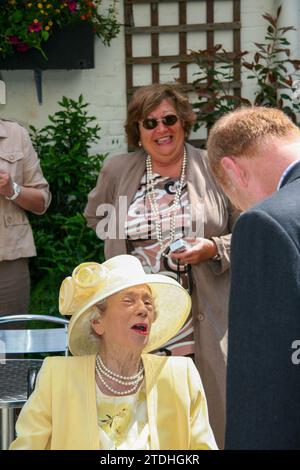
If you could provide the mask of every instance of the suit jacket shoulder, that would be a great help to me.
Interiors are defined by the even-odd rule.
[[[273,221],[274,226],[277,225],[278,229],[284,230],[288,236],[293,241],[300,252],[300,213],[299,209],[300,205],[300,178],[292,181],[274,193],[269,197],[246,212],[242,217],[248,216],[252,218],[252,220],[260,218],[261,222],[265,220]],[[243,223],[243,218],[241,220]]]

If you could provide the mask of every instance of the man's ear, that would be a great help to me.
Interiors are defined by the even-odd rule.
[[[233,187],[246,187],[248,181],[246,173],[242,165],[241,166],[242,161],[231,156],[227,156],[222,158],[221,165],[229,181]]]

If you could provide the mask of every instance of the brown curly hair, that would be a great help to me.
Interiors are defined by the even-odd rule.
[[[182,122],[186,137],[188,137],[191,131],[196,118],[193,108],[185,94],[184,94],[180,85],[171,83],[167,83],[165,84],[156,84],[140,87],[134,94],[129,104],[127,119],[124,127],[127,135],[128,144],[137,147],[140,139],[140,134],[138,125],[138,121],[146,118],[154,109],[158,107],[163,100],[169,101],[174,107],[179,117]]]

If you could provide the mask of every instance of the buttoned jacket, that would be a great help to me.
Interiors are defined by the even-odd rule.
[[[97,417],[95,370],[95,355],[71,357],[52,357],[46,359],[40,371],[35,389],[21,412],[16,427],[17,437],[11,446],[11,450],[96,450],[101,448]],[[216,449],[216,443],[208,420],[206,399],[200,377],[191,359],[182,357],[168,358],[147,354],[141,356],[144,365],[150,449]]]
[[[44,212],[47,210],[51,200],[48,183],[43,176],[38,157],[33,147],[26,129],[15,122],[0,120],[0,169],[8,172],[11,176],[12,180],[22,186],[41,190],[45,201]],[[17,259],[23,257],[29,257],[37,255],[32,232],[26,212],[13,201],[9,201],[2,195],[0,195],[0,261]]]
[[[265,450],[283,450],[300,449],[300,415],[299,394],[300,386],[299,351],[300,327],[300,160],[285,176],[280,189],[242,214],[234,229],[232,243],[232,279],[229,309],[229,335],[227,389],[227,418],[226,445],[228,449]]]

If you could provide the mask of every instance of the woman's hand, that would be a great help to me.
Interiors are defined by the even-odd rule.
[[[190,264],[194,265],[207,260],[214,257],[217,253],[217,249],[216,245],[212,240],[203,238],[189,239],[187,237],[186,241],[192,246],[186,250],[182,252],[175,253],[169,253],[169,256],[173,259],[179,260],[183,264]]]
[[[12,180],[10,174],[3,170],[0,170],[0,194],[5,197],[11,197],[14,191],[13,189]]]
[[[33,212],[37,214],[42,214],[45,210],[45,202],[42,191],[36,188],[28,188],[21,185],[21,191],[18,197],[14,201],[15,204],[26,210]],[[0,194],[6,197],[10,197],[14,194],[13,182],[9,173],[5,172],[4,170],[0,170]]]

